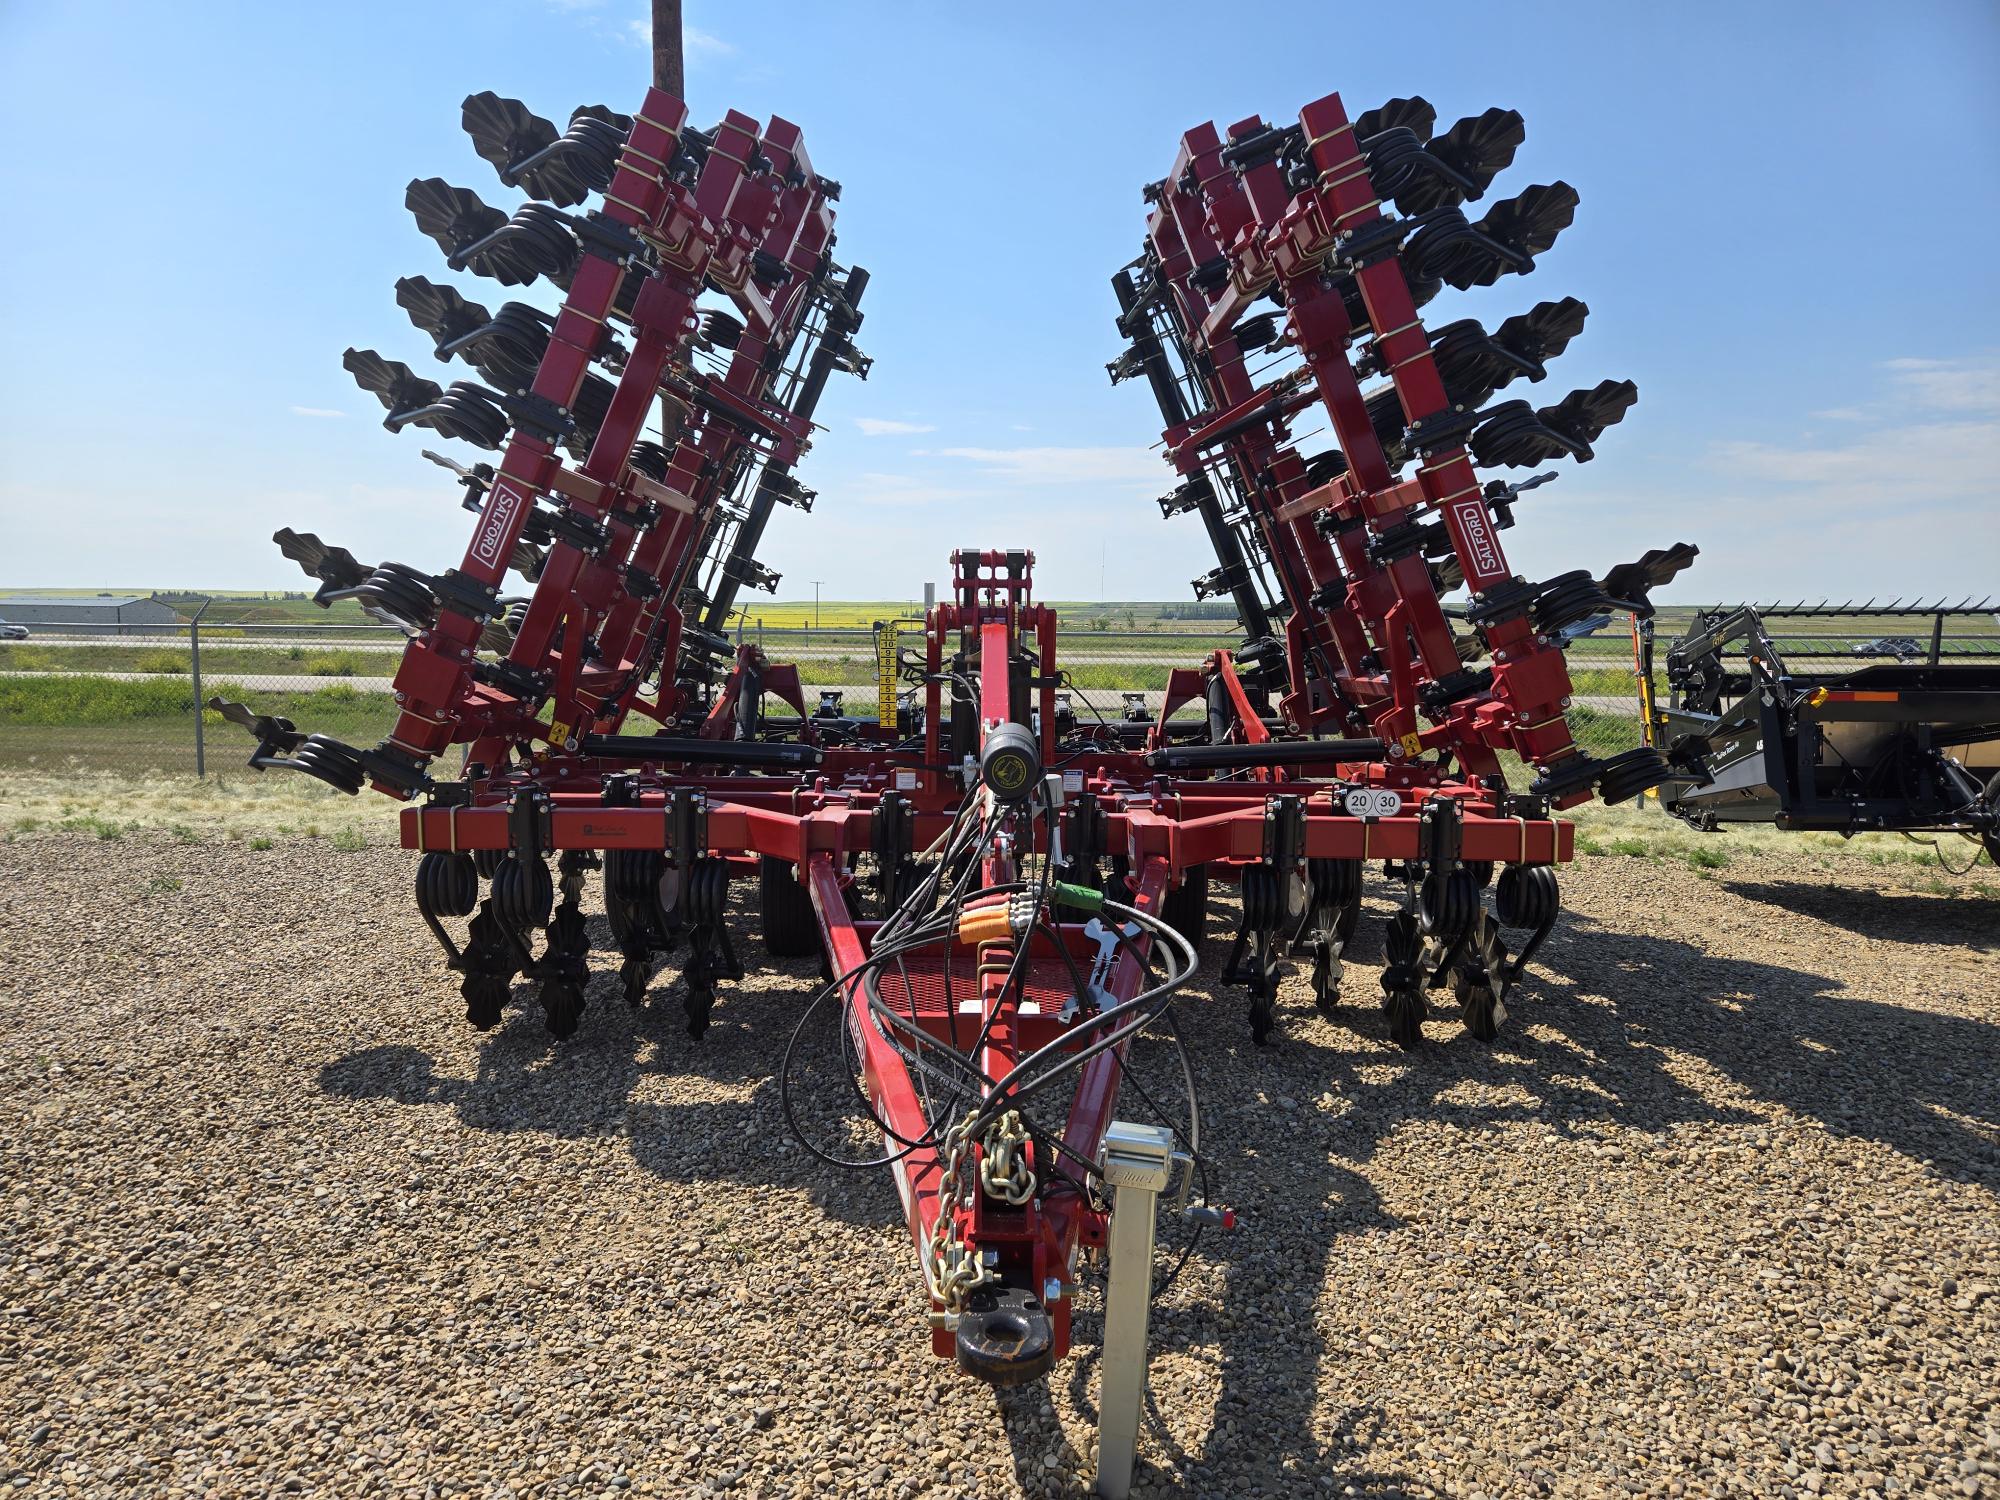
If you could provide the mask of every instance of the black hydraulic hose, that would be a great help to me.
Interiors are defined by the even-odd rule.
[[[825,752],[818,746],[788,742],[725,741],[665,736],[584,735],[579,751],[586,756],[614,759],[764,768],[811,769],[824,764]]]
[[[1147,1029],[1171,1004],[1172,995],[1195,973],[1198,966],[1194,950],[1185,937],[1162,920],[1120,903],[1105,901],[1103,911],[1138,922],[1150,935],[1174,948],[1183,966],[1152,988],[1100,1012],[1019,1061],[1003,1078],[994,1081],[980,1115],[969,1127],[970,1133],[981,1133],[1002,1113],[1069,1072],[1076,1071],[1092,1058]],[[1101,1030],[1107,1025],[1149,1005],[1150,1012],[1074,1052],[1068,1051],[1081,1035]],[[1022,1076],[1052,1057],[1056,1061],[1031,1078]]]
[[[953,902],[919,922],[909,916],[920,903],[918,898],[932,896],[959,845],[966,818],[977,803],[975,794],[965,797],[945,838],[946,850],[933,874],[879,929],[870,954],[857,966],[827,982],[805,1007],[788,1041],[779,1074],[781,1108],[794,1135],[810,1154],[825,1163],[846,1170],[862,1170],[892,1164],[936,1141],[936,1122],[923,1138],[912,1140],[902,1137],[877,1112],[853,1076],[858,1069],[852,1055],[854,1040],[850,1026],[838,1026],[843,1061],[848,1067],[849,1080],[869,1120],[901,1148],[872,1159],[854,1160],[835,1156],[810,1141],[798,1119],[791,1097],[792,1064],[809,1024],[830,998],[846,995],[848,987],[856,978],[917,949],[949,937],[956,924],[956,906],[976,861],[961,878]]]
[[[1147,753],[1143,758],[1150,769],[1166,771],[1184,771],[1296,765],[1329,762],[1379,761],[1388,757],[1388,745],[1376,738],[1267,741],[1255,744],[1200,744],[1167,746]]]

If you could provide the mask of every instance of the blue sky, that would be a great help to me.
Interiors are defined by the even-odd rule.
[[[1048,597],[1175,598],[1211,564],[1193,517],[1163,523],[1150,498],[1169,487],[1144,386],[1109,387],[1102,364],[1116,352],[1107,277],[1140,243],[1140,185],[1167,170],[1179,132],[1205,119],[1283,118],[1330,89],[1357,111],[1397,94],[1424,94],[1445,121],[1500,103],[1525,114],[1529,139],[1495,196],[1561,176],[1581,191],[1579,218],[1529,280],[1438,299],[1426,316],[1502,318],[1546,298],[1584,297],[1592,318],[1536,398],[1612,377],[1636,379],[1641,403],[1587,464],[1528,497],[1507,546],[1526,575],[1607,564],[1683,538],[1704,549],[1677,598],[2000,590],[2000,89],[2000,10],[1987,1],[1936,4],[879,6],[689,4],[689,93],[698,122],[731,108],[798,121],[821,171],[843,181],[839,255],[873,272],[862,344],[877,360],[869,383],[837,382],[803,477],[822,492],[814,515],[780,514],[765,552],[790,597],[911,597],[960,543],[1033,546]],[[442,569],[461,555],[468,521],[416,435],[391,436],[339,365],[350,342],[432,367],[392,297],[398,275],[444,273],[400,204],[409,177],[437,174],[512,206],[457,126],[462,96],[490,87],[559,120],[582,101],[630,110],[647,81],[643,0],[81,6],[12,0],[0,6],[0,182],[12,225],[0,244],[7,351],[0,365],[0,585],[296,587],[301,579],[266,540],[279,524],[315,530],[361,554]],[[507,295],[469,276],[463,289],[492,305]]]

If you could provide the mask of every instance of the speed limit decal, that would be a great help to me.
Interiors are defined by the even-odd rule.
[[[1350,815],[1361,818],[1383,818],[1395,816],[1401,810],[1402,800],[1398,792],[1386,788],[1358,787],[1346,791],[1344,798],[1344,806]]]

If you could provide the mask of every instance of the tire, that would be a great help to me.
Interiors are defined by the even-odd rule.
[[[1162,919],[1189,941],[1199,959],[1203,949],[1206,919],[1209,901],[1209,874],[1205,865],[1187,872],[1182,885],[1167,892],[1161,910]]]
[[[1358,886],[1336,916],[1335,931],[1344,952],[1351,944],[1362,913],[1362,895]]]
[[[817,953],[820,949],[819,930],[815,909],[806,888],[795,878],[793,865],[765,855],[760,861],[760,895],[762,934],[767,953],[774,958],[797,958]]]

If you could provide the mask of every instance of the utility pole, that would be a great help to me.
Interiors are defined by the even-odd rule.
[[[686,99],[682,39],[681,0],[651,0],[652,26],[653,79],[654,85],[681,99]]]
[[[812,580],[815,591],[814,612],[814,628],[818,629],[820,622],[820,596],[821,580]]]

